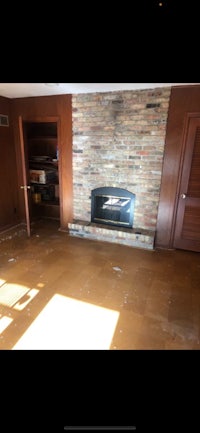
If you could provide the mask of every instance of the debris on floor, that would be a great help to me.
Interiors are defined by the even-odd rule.
[[[128,295],[125,295],[124,298],[124,304],[128,303]]]
[[[116,266],[114,266],[113,269],[114,270],[118,272],[122,272],[122,269],[120,267]]]

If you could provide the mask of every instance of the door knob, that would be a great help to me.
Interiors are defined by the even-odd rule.
[[[184,193],[182,193],[180,197],[183,199],[187,198],[186,197],[186,194]]]

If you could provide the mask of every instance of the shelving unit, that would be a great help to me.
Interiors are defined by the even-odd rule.
[[[42,217],[59,219],[60,215],[59,186],[59,175],[58,168],[59,162],[57,158],[58,154],[57,123],[53,122],[34,122],[28,123],[27,121],[26,128],[26,137],[28,154],[29,176],[31,191],[31,212],[33,217]]]

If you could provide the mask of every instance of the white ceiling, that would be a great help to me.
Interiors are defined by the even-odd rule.
[[[56,95],[63,94],[75,94],[88,93],[105,92],[125,90],[153,89],[155,88],[164,87],[191,85],[200,85],[200,83],[46,83],[0,83],[0,96],[11,98],[31,97],[38,96]]]

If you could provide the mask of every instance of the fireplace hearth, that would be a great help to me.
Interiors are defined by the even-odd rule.
[[[127,190],[121,188],[109,187],[100,187],[102,188],[97,188],[91,191],[91,222],[102,224],[111,225],[119,227],[133,228],[134,214],[135,195]]]
[[[100,188],[97,188],[91,191],[91,221],[81,220],[74,220],[68,224],[69,235],[81,238],[86,238],[92,240],[96,240],[129,246],[131,247],[142,248],[150,250],[154,250],[154,243],[155,231],[145,229],[138,227],[133,227],[134,217],[135,194],[121,188],[107,187]]]

